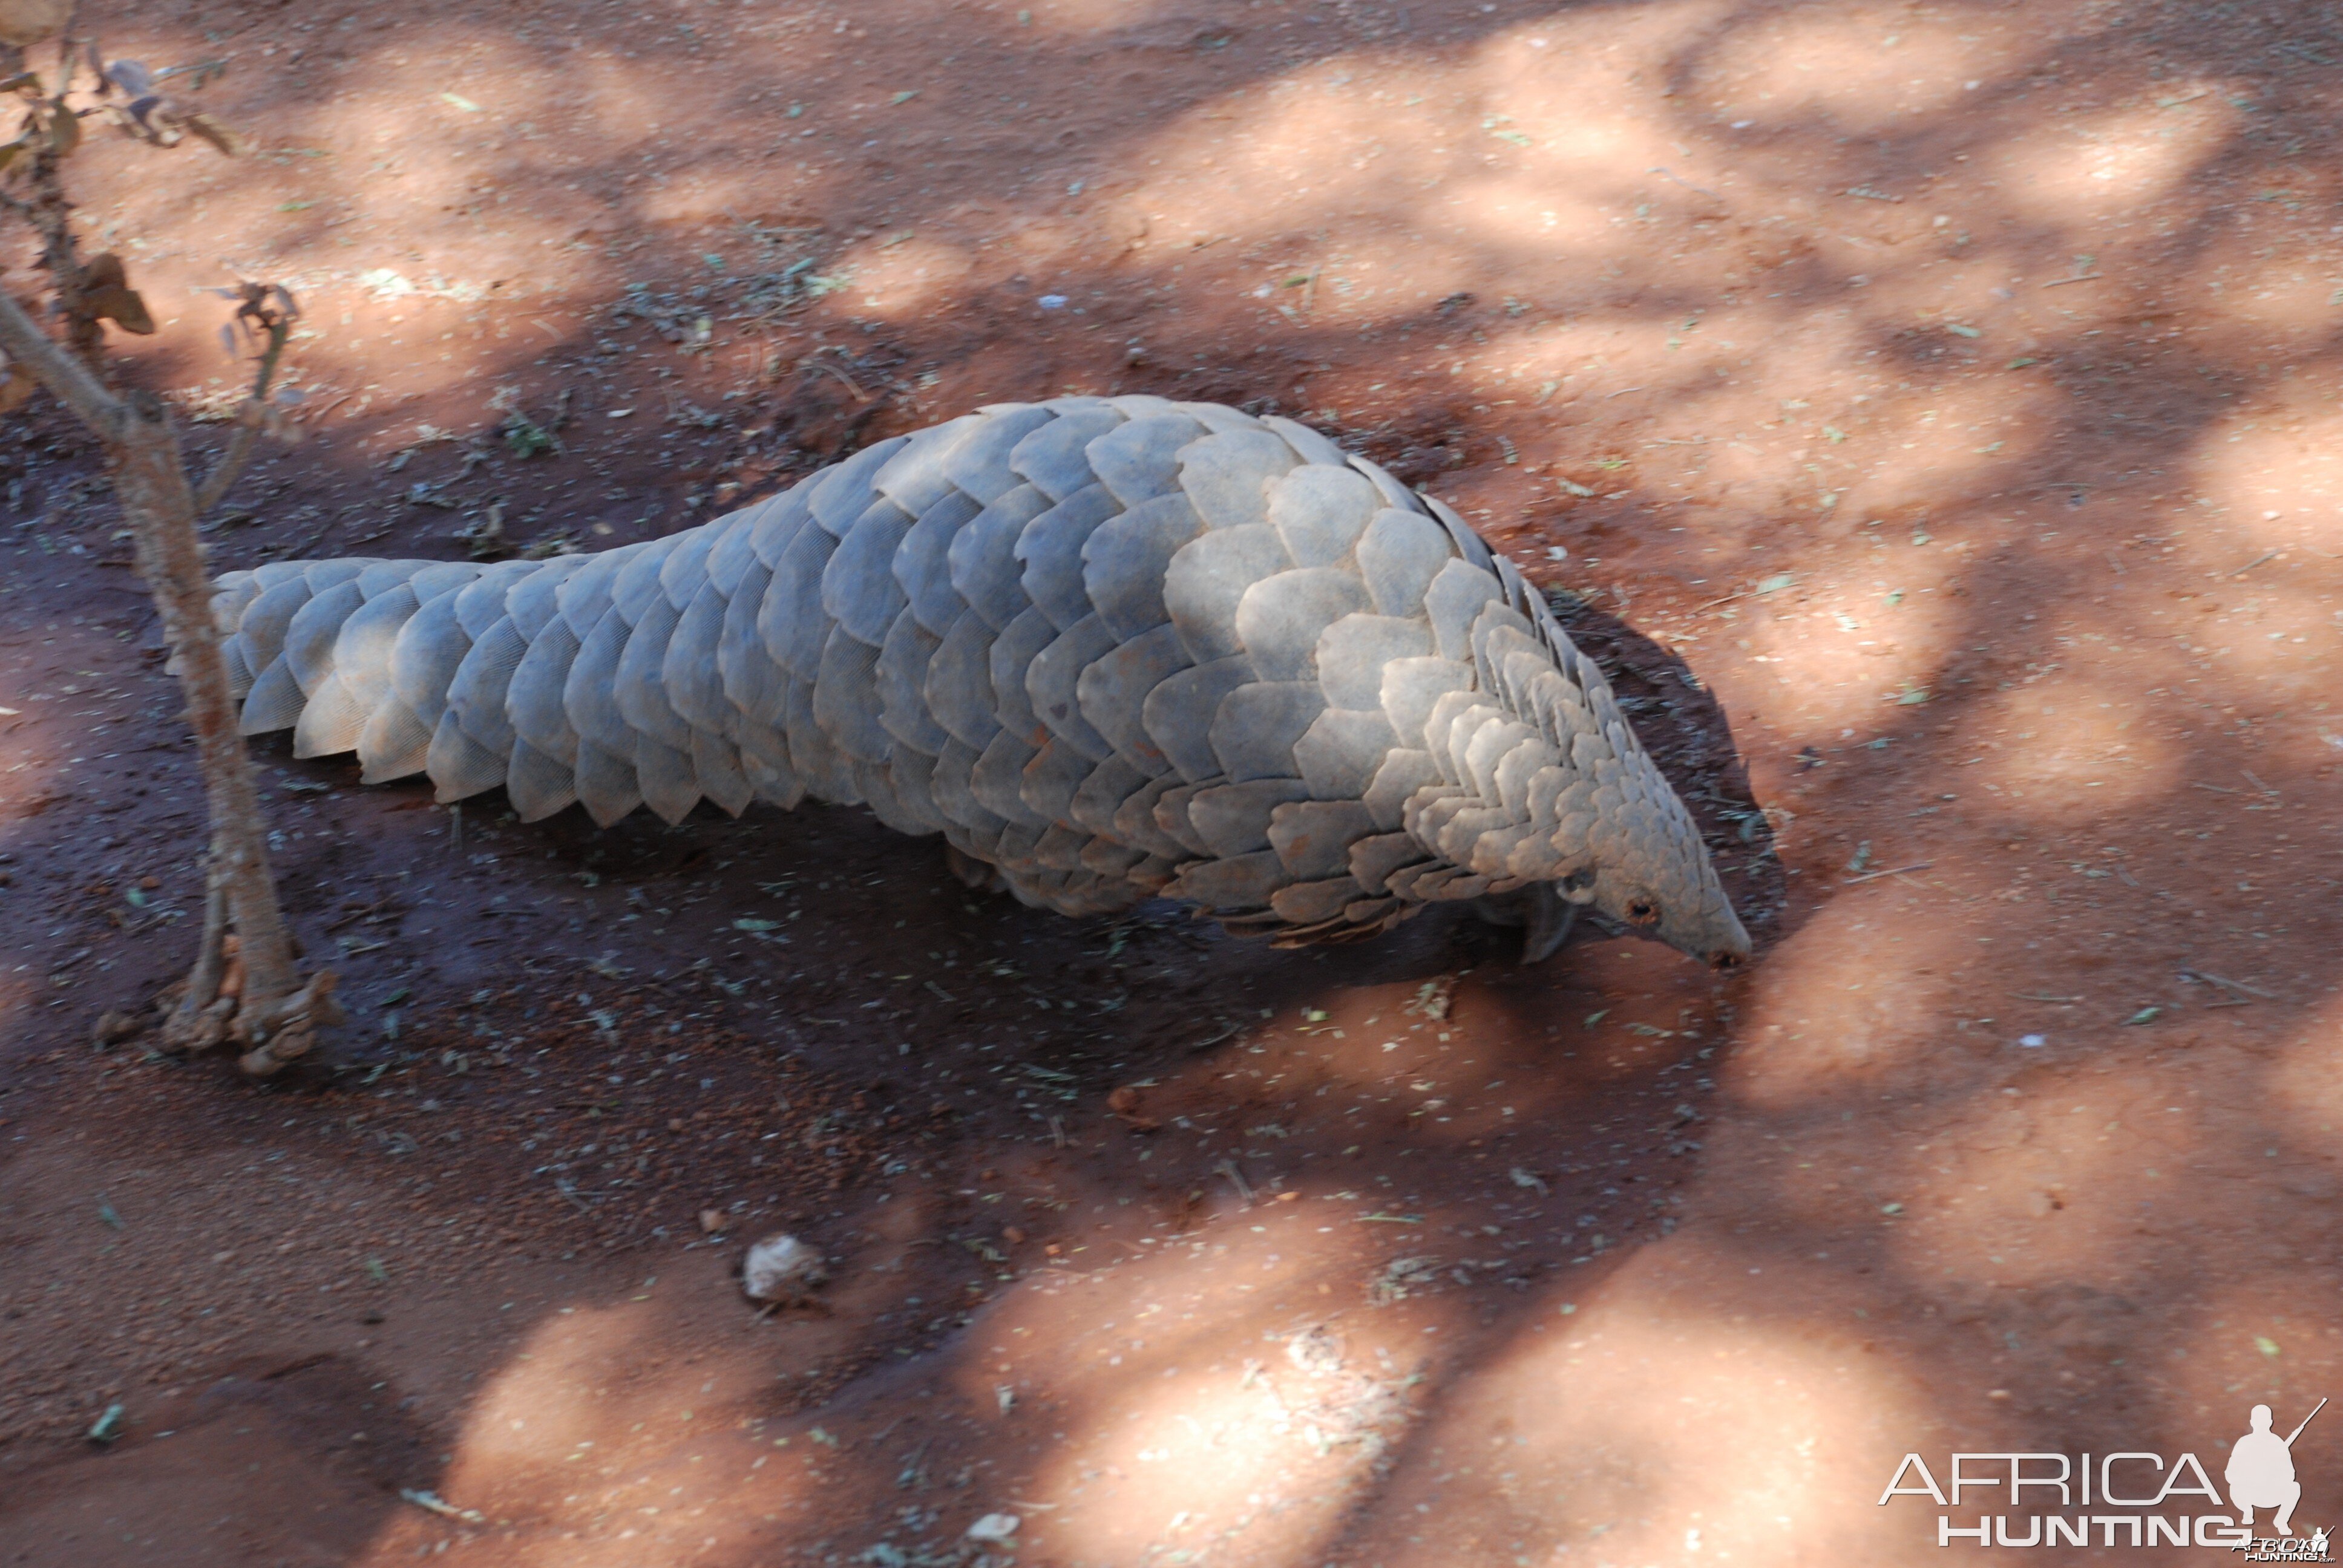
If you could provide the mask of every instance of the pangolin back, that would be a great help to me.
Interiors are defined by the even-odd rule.
[[[1372,936],[1431,903],[1529,890],[1597,908],[1712,962],[1749,950],[1687,811],[1644,753],[1598,669],[1572,645],[1534,590],[1449,509],[1296,422],[1143,396],[1001,405],[859,451],[769,499],[682,533],[601,553],[490,565],[359,559],[275,563],[221,578],[215,603],[247,735],[292,727],[299,757],[357,751],[369,783],[426,772],[446,802],[502,786],[524,820],[579,804],[606,827],[643,805],[674,823],[704,799],[737,816],[753,801],[860,803],[900,832],[940,835],[1030,903],[1076,916],[1114,911],[1157,894],[1191,902],[1233,930],[1296,943]]]

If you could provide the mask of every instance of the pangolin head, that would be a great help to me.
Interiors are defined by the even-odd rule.
[[[1598,910],[1622,925],[1665,942],[1715,969],[1731,968],[1748,960],[1752,940],[1733,910],[1691,814],[1640,747],[1632,745],[1602,772],[1609,775],[1593,790],[1587,815],[1558,825],[1556,843],[1577,865],[1559,878],[1564,898]]]

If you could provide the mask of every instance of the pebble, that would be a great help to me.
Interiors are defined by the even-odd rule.
[[[776,1233],[753,1244],[744,1256],[742,1267],[743,1292],[752,1300],[762,1302],[790,1301],[801,1296],[827,1277],[819,1251],[788,1233]]]
[[[146,1019],[135,1013],[113,1010],[108,1010],[102,1013],[93,1029],[92,1037],[95,1043],[102,1047],[115,1044],[136,1035],[146,1027]]]
[[[1019,1515],[993,1512],[983,1516],[971,1524],[966,1533],[967,1540],[982,1543],[998,1543],[1009,1541],[1019,1530],[1021,1521]]]

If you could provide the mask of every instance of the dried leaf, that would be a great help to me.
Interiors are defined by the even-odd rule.
[[[158,94],[134,99],[123,112],[128,117],[124,128],[156,146],[175,146],[183,138],[184,128],[168,100]]]
[[[17,47],[37,44],[55,35],[65,26],[71,13],[71,0],[0,0],[0,43]]]
[[[225,156],[236,156],[246,149],[246,143],[241,136],[206,112],[195,112],[185,116],[186,128],[214,146]]]
[[[516,409],[508,413],[500,429],[508,450],[515,457],[523,459],[559,452],[559,444],[551,433]]]
[[[119,256],[112,252],[104,252],[91,257],[84,263],[81,280],[84,289],[92,290],[126,286],[126,272]]]
[[[108,64],[102,72],[104,79],[133,99],[152,96],[156,91],[156,79],[151,70],[136,59],[120,59]]]
[[[25,149],[27,145],[23,139],[0,146],[0,171],[5,171]]]
[[[0,81],[0,92],[31,91],[37,94],[41,85],[39,75],[31,72],[21,72]]]
[[[23,405],[32,395],[37,385],[35,379],[20,366],[11,364],[0,368],[0,414],[5,414]]]
[[[111,286],[87,293],[85,297],[85,306],[93,318],[113,320],[125,330],[136,335],[151,335],[157,329],[146,304],[136,291],[119,286]]]
[[[60,156],[68,155],[77,148],[82,139],[79,117],[72,111],[60,106],[54,115],[50,126],[50,137],[53,149]]]

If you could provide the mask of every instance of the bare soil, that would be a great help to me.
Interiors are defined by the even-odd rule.
[[[0,1563],[381,1564],[432,1554],[500,1564],[1933,1563],[1936,1508],[1881,1494],[1906,1452],[2197,1453],[2213,1474],[2257,1402],[2288,1429],[2338,1380],[2338,553],[2340,31],[2322,9],[2161,4],[1147,4],[92,5],[109,54],[226,68],[200,96],[255,143],[243,160],[95,138],[75,172],[91,235],[125,254],[164,329],[124,352],[212,447],[236,384],[205,286],[259,276],[297,288],[305,443],[260,465],[212,538],[218,568],[337,553],[462,558],[471,538],[597,549],[689,527],[862,444],[994,399],[1143,390],[1302,417],[1454,502],[1563,601],[1710,833],[1761,953],[1733,978],[1593,929],[1544,967],[1513,966],[1513,935],[1445,915],[1336,953],[1271,953],[1157,906],[1121,922],[1066,922],[968,893],[925,844],[840,809],[537,826],[258,746],[290,916],[354,1005],[333,1056],[270,1084],[91,1037],[103,1010],[141,1008],[190,956],[202,807],[154,621],[87,441],[44,401],[0,426]],[[807,1304],[761,1312],[738,1292],[739,1253],[777,1230],[819,1247],[831,1277]],[[2329,1412],[2297,1442],[2302,1529],[2343,1519],[2343,1424]]]

